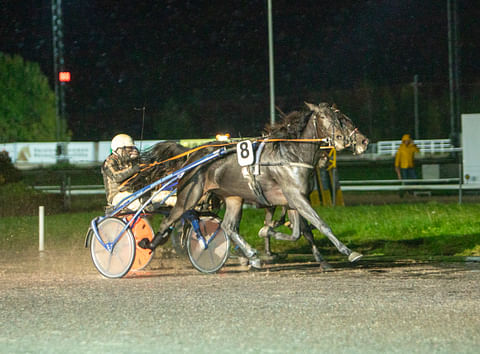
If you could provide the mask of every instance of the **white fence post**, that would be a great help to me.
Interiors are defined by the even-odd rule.
[[[44,251],[44,206],[39,206],[39,251]]]

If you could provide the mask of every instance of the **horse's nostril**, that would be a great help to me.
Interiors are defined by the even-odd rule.
[[[367,138],[362,141],[362,142],[364,145],[368,145],[369,141]]]

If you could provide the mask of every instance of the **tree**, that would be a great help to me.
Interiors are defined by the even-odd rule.
[[[48,83],[47,77],[42,73],[38,64],[26,61],[19,55],[11,56],[0,52],[0,143],[20,141],[56,141],[56,126],[55,95]]]
[[[195,127],[188,112],[184,106],[177,104],[173,98],[169,98],[163,105],[158,113],[153,115],[153,131],[157,139],[172,139],[193,138],[198,131],[198,127]]]
[[[21,177],[19,170],[15,168],[7,152],[1,150],[0,155],[0,186],[4,184],[15,182],[19,181]]]

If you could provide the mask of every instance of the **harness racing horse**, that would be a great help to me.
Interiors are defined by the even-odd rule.
[[[319,105],[309,105],[309,110],[302,112],[294,112],[284,119],[282,123],[272,127],[271,142],[266,139],[261,157],[260,172],[256,177],[256,185],[262,192],[262,198],[250,187],[249,179],[244,177],[245,169],[239,165],[235,154],[230,154],[198,167],[188,172],[181,178],[177,187],[177,202],[167,218],[163,219],[158,232],[152,241],[145,239],[138,243],[140,247],[154,249],[162,242],[162,238],[167,235],[170,227],[187,211],[194,208],[204,194],[211,192],[224,199],[226,208],[222,228],[225,232],[241,249],[253,267],[257,268],[261,266],[255,250],[239,235],[239,227],[243,202],[255,203],[265,207],[270,206],[285,206],[296,211],[321,232],[352,262],[362,258],[361,253],[353,252],[336,238],[329,226],[322,220],[311,206],[308,199],[309,183],[313,167],[317,165],[322,156],[322,145],[325,145],[325,140],[320,138],[327,138],[339,152],[349,146],[351,138],[342,127],[338,114],[327,103]],[[193,153],[185,163],[194,161],[210,152],[213,148],[206,148]],[[363,135],[360,144],[355,144],[354,153],[363,153],[366,149],[368,141]]]
[[[311,226],[300,216],[296,210],[289,210],[285,207],[282,208],[282,212],[278,220],[274,220],[275,207],[265,208],[266,212],[264,226],[259,232],[259,236],[265,238],[265,254],[272,256],[270,244],[270,238],[273,237],[278,240],[296,241],[303,235],[307,240],[312,248],[312,252],[316,261],[319,262],[321,267],[325,269],[331,269],[330,265],[324,260],[315,244]],[[345,147],[352,149],[353,155],[364,152],[356,149],[357,145],[367,146],[368,141],[363,134],[359,133],[357,127],[356,129],[349,117],[340,112],[336,107],[332,106],[332,108],[337,115],[343,132],[349,138]],[[317,166],[322,168],[327,165],[329,150],[322,150],[322,155]],[[274,230],[281,225],[286,225],[292,230],[292,234],[287,234]],[[318,110],[317,106],[306,103],[311,110]],[[285,223],[287,212],[289,216],[289,222]],[[310,186],[311,188],[308,194],[310,194],[313,184],[312,180]]]

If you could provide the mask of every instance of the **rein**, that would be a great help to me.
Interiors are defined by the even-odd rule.
[[[162,161],[156,161],[150,164],[141,164],[141,166],[146,166],[140,170],[143,171],[151,167],[161,164],[187,156],[192,153],[206,148],[215,147],[222,147],[236,145],[238,142],[232,142],[230,143],[217,144],[197,146],[197,147]],[[270,139],[257,139],[253,141],[261,143],[263,142],[267,143],[268,142],[303,142],[307,143],[314,142],[329,142],[329,138],[305,138],[289,139],[274,138]],[[322,149],[330,149],[334,147],[329,145],[320,147]]]
[[[155,166],[187,156],[192,153],[199,151],[206,148],[217,147],[222,147],[236,145],[238,142],[233,142],[229,143],[207,145],[202,145],[162,161],[156,161],[152,163],[148,164],[140,164],[140,172],[143,172]],[[308,143],[325,142],[329,143],[331,139],[325,138],[295,138],[291,139],[275,138],[270,139],[255,139],[254,142],[293,142]],[[131,180],[138,175],[138,172],[124,181],[120,186],[122,187],[126,185]],[[326,146],[321,146],[320,149],[331,149],[335,147],[328,145]]]

